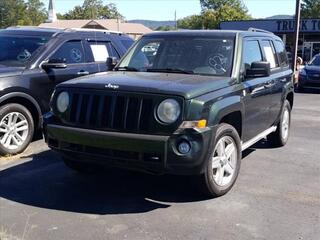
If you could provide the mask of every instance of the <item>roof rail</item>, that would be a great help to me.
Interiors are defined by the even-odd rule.
[[[255,32],[265,33],[274,35],[275,34],[271,32],[266,30],[255,28],[250,27],[248,30],[248,31]]]
[[[104,29],[84,28],[68,28],[64,29],[65,32],[74,31],[91,32],[101,32],[107,34],[115,34],[122,35],[125,33],[118,31],[113,31]]]

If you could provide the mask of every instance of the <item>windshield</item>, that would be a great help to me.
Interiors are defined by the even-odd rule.
[[[230,76],[231,74],[234,48],[234,38],[229,39],[214,37],[187,37],[179,38],[175,37],[159,38],[161,39],[146,37],[138,41],[138,42],[131,50],[121,62],[116,69],[122,71],[156,72],[167,72],[204,75],[223,76]]]
[[[0,55],[0,66],[21,67],[25,67],[27,63],[32,56],[35,51],[46,43],[50,39],[47,37],[35,36],[31,37],[25,36],[3,36],[3,34],[0,38],[0,44],[1,48]]]
[[[310,62],[309,65],[316,66],[320,66],[320,55],[315,56]]]

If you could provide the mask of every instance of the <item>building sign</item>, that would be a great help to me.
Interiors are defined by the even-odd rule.
[[[233,30],[247,30],[250,28],[257,28],[261,29],[275,33],[287,33],[294,32],[295,26],[295,19],[276,19],[274,20],[258,20],[236,21],[226,21],[220,23],[220,29]],[[303,33],[320,33],[320,19],[303,19],[300,23],[300,31]]]
[[[314,19],[312,20],[301,20],[300,23],[300,31],[303,32],[320,32],[320,19]],[[276,21],[277,25],[277,32],[293,32],[295,28],[295,21],[293,20],[278,20]]]

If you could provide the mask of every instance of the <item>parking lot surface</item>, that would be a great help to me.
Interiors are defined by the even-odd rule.
[[[257,239],[320,240],[320,94],[308,93],[295,94],[295,104],[293,112],[291,137],[287,146],[283,148],[271,148],[263,140],[244,153],[240,174],[235,186],[226,196],[209,200],[202,198],[191,178],[172,176],[154,176],[138,173],[116,170],[110,170],[94,175],[83,175],[66,168],[55,153],[47,149],[42,141],[36,141],[19,159],[9,160],[0,160],[0,239],[78,239],[220,239]]]

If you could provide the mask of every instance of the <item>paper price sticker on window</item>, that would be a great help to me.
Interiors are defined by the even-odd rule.
[[[104,45],[90,45],[93,55],[95,63],[96,62],[106,62],[106,61],[109,56],[109,54],[106,46]]]

